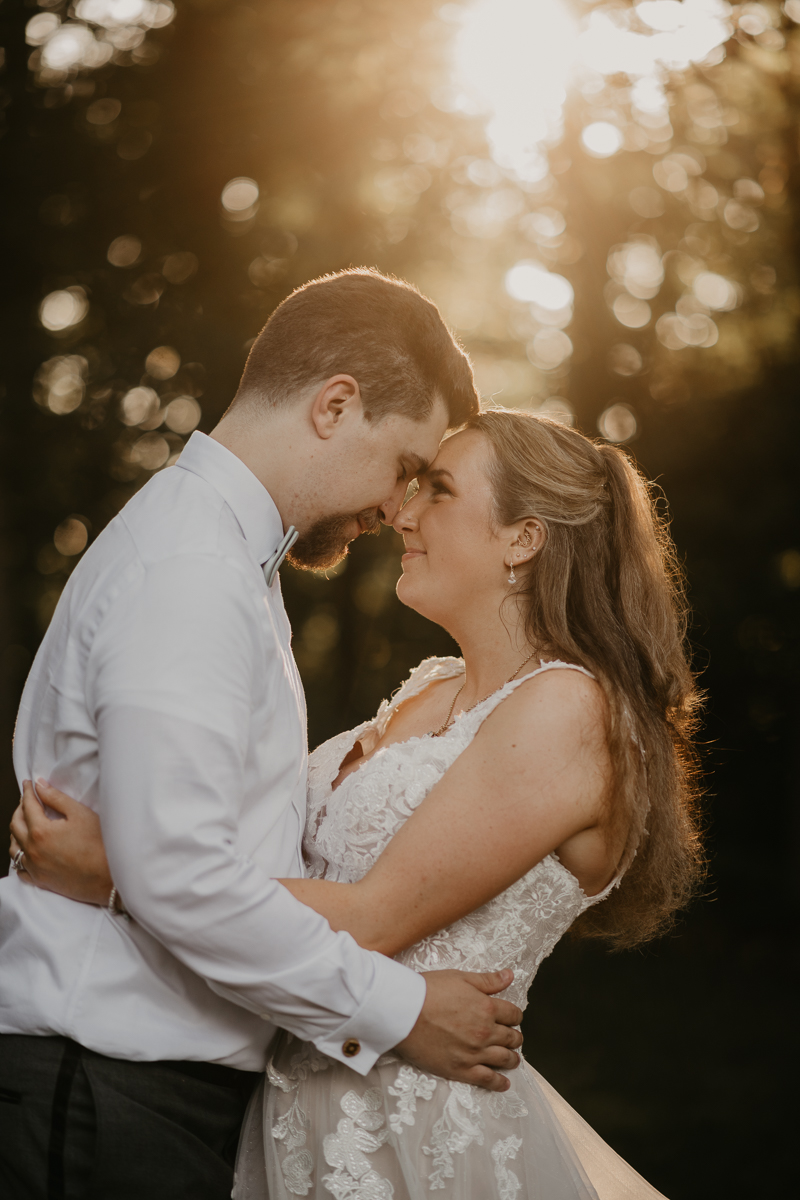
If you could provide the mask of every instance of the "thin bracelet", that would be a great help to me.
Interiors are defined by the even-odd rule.
[[[127,916],[128,914],[124,906],[119,895],[117,887],[113,884],[107,906],[108,911],[113,917],[118,915]]]

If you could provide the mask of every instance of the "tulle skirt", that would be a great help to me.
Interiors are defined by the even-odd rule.
[[[234,1200],[288,1200],[300,1196],[323,1200],[417,1200],[433,1195],[456,1200],[661,1200],[665,1199],[618,1156],[527,1062],[510,1074],[511,1090],[500,1094],[428,1076],[394,1056],[385,1054],[365,1078],[321,1054],[312,1046],[282,1034],[264,1079],[248,1108],[237,1160]]]

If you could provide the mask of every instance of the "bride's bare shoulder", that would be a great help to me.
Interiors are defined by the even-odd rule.
[[[571,666],[546,667],[521,683],[492,714],[495,724],[515,729],[521,724],[528,729],[538,729],[551,735],[556,727],[564,734],[594,735],[605,741],[607,714],[605,694],[598,681],[582,670]]]

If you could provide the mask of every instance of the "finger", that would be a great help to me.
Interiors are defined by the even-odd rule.
[[[520,1056],[514,1051],[501,1046],[488,1046],[479,1051],[476,1055],[478,1065],[487,1066],[495,1070],[507,1071],[516,1069],[520,1064]]]
[[[502,1000],[495,1000],[493,1003],[493,1012],[494,1020],[499,1024],[507,1026],[515,1026],[521,1023],[523,1014],[521,1010],[515,1005],[508,1001]]]
[[[481,973],[467,972],[463,973],[465,979],[484,994],[491,995],[504,990],[513,982],[514,975],[512,971],[506,969],[501,971]]]
[[[466,1072],[463,1081],[490,1091],[503,1092],[509,1090],[511,1083],[507,1077],[494,1071],[487,1067],[478,1065]]]
[[[19,849],[24,849],[27,844],[29,833],[28,828],[21,805],[18,805],[11,818],[10,827],[12,838],[16,840]]]
[[[484,1047],[493,1046],[503,1047],[514,1050],[519,1049],[523,1043],[523,1035],[517,1028],[498,1023],[483,1030],[473,1030],[474,1040],[473,1045],[474,1051],[479,1057],[481,1051]]]
[[[22,883],[29,884],[35,884],[29,873],[26,866],[22,866],[16,870],[17,877]],[[9,855],[13,862],[14,857],[23,849],[13,835],[10,837],[10,844]]]
[[[30,832],[34,831],[47,821],[42,805],[30,780],[24,780],[20,804],[24,818]]]
[[[523,1034],[517,1029],[502,1025],[498,1025],[488,1040],[487,1044],[505,1047],[514,1050],[519,1049],[523,1043]]]
[[[68,817],[79,806],[79,802],[61,791],[42,778],[38,778],[36,782],[36,792],[40,800],[49,807],[63,816]]]

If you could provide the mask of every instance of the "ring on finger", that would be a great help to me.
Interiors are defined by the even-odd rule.
[[[24,850],[21,849],[16,852],[12,861],[12,868],[17,872],[23,872],[27,870],[24,864]]]

